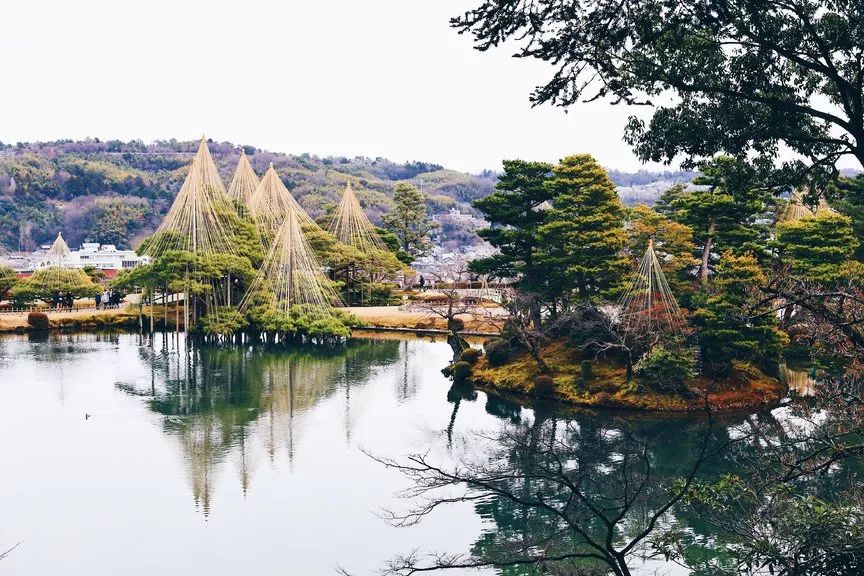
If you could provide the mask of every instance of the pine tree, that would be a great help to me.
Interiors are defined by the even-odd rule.
[[[544,185],[553,167],[548,163],[517,160],[507,160],[503,162],[504,170],[493,193],[472,203],[494,227],[478,230],[480,236],[500,251],[496,255],[472,261],[469,266],[471,271],[501,279],[505,278],[514,279],[518,287],[525,292],[543,296],[557,295],[562,288],[550,285],[547,268],[538,258],[540,247],[539,228],[546,220],[548,203],[552,197],[551,191]]]
[[[768,230],[762,218],[770,207],[771,191],[761,182],[758,170],[745,162],[729,156],[720,156],[701,166],[702,175],[694,180],[695,188],[676,186],[663,194],[657,204],[657,210],[675,221],[689,226],[693,229],[698,250],[699,265],[698,276],[703,284],[707,283],[712,262],[723,252],[731,250],[739,254],[748,252],[760,253],[767,242]]]
[[[699,329],[699,338],[703,361],[715,369],[724,369],[730,367],[733,360],[754,363],[764,370],[772,371],[776,366],[781,350],[787,339],[786,335],[777,328],[777,316],[771,311],[772,301],[763,301],[753,292],[768,281],[756,258],[750,254],[737,256],[731,252],[723,253],[716,271],[716,275],[706,302],[694,312],[694,323]]]
[[[395,205],[393,210],[382,218],[384,227],[395,235],[399,242],[399,247],[407,254],[411,261],[428,254],[431,247],[430,234],[438,227],[438,223],[429,219],[426,212],[425,199],[421,191],[410,184],[401,182],[396,184],[393,198]]]
[[[553,169],[552,177],[543,185],[552,196],[552,207],[539,231],[543,253],[542,260],[553,282],[562,287],[564,292],[579,299],[589,299],[595,297],[613,297],[621,288],[631,264],[623,253],[627,240],[624,224],[624,213],[615,188],[605,171],[589,154],[566,157]]]
[[[0,301],[4,298],[7,292],[15,286],[18,280],[15,272],[11,267],[4,265],[0,265]]]
[[[833,282],[841,278],[843,265],[851,259],[860,244],[852,225],[852,221],[849,217],[830,211],[822,211],[816,215],[778,224],[776,230],[776,240],[782,259],[789,263],[793,275],[823,282]]]
[[[859,244],[854,256],[859,262],[864,262],[864,174],[859,174],[854,178],[840,178],[839,187],[843,197],[838,201],[834,203],[834,207],[840,212],[848,216],[852,219],[852,225]]]

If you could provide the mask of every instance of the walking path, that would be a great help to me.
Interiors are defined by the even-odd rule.
[[[414,330],[447,330],[446,320],[428,311],[420,310],[405,310],[398,306],[377,306],[375,307],[352,307],[346,309],[371,327]],[[83,308],[75,310],[45,310],[51,320],[58,320],[65,323],[78,319],[89,319],[97,317],[125,316],[137,316],[137,305],[124,301],[119,309],[109,309]],[[482,313],[458,316],[465,322],[464,331],[482,333],[497,333],[500,329],[501,317],[497,309],[478,309]],[[0,332],[9,332],[28,328],[27,318],[28,312],[11,312],[0,314]],[[156,313],[157,318],[162,318],[161,307]],[[146,306],[144,311],[145,317],[150,313]],[[174,320],[171,313],[169,320]]]

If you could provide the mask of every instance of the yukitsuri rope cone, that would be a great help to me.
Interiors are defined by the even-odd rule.
[[[662,270],[654,248],[654,241],[650,240],[646,252],[638,266],[635,278],[618,303],[618,321],[625,333],[649,336],[658,344],[663,338],[684,340],[684,330],[686,322]]]
[[[271,163],[253,195],[250,207],[253,215],[257,221],[265,247],[270,246],[278,232],[286,220],[289,213],[293,213],[301,226],[318,226],[303,209],[286,188]]]
[[[837,213],[835,211],[824,197],[820,197],[815,213],[818,215],[826,213]]]
[[[62,236],[62,233],[58,233],[58,236],[52,244],[46,256],[50,262],[50,266],[62,267],[68,257],[72,253]]]
[[[815,213],[802,203],[802,194],[796,190],[792,194],[787,204],[783,209],[778,217],[777,222],[792,222],[800,220],[805,217],[811,216]]]
[[[31,282],[45,286],[50,290],[57,292],[70,287],[74,288],[92,283],[89,277],[82,269],[65,267],[66,263],[71,251],[59,232],[46,255],[47,265],[36,269],[30,277]]]
[[[373,249],[388,250],[364,212],[353,190],[349,180],[340,202],[334,212],[330,221],[329,230],[340,242],[354,247],[365,253]]]
[[[306,240],[301,227],[301,221],[297,209],[289,208],[283,222],[271,244],[267,255],[251,286],[241,302],[240,309],[244,312],[261,303],[260,299],[262,294],[272,310],[287,313],[295,306],[302,306],[310,316],[325,316],[331,314],[333,306],[342,306],[341,299],[330,281],[326,278],[318,261]]]
[[[202,137],[198,150],[192,162],[191,169],[166,216],[156,233],[156,240],[145,247],[144,253],[155,257],[167,249],[176,249],[188,251],[198,255],[233,253],[233,244],[229,240],[229,232],[224,210],[231,210],[226,191],[206,144],[206,140]]]
[[[206,139],[202,136],[198,150],[192,161],[190,170],[168,213],[154,236],[154,240],[144,246],[142,252],[152,257],[157,257],[168,250],[180,250],[190,252],[197,256],[235,253],[235,244],[231,240],[230,218],[234,212],[220,176],[207,146]],[[198,301],[187,292],[184,296],[184,326],[188,328],[198,317]],[[220,280],[211,280],[213,290],[205,297],[207,310],[217,312],[219,304],[224,304]],[[189,273],[194,271],[187,269],[187,281]]]
[[[233,177],[227,191],[229,198],[247,210],[251,210],[252,198],[260,183],[244,151],[242,151]]]

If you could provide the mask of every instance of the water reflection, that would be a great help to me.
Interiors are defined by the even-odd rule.
[[[503,427],[527,444],[557,437],[571,446],[564,464],[583,466],[589,498],[608,505],[621,490],[623,458],[646,450],[652,466],[651,478],[623,518],[616,539],[631,537],[667,497],[669,484],[686,472],[705,426],[704,418],[562,410],[559,406],[529,405],[450,383],[439,372],[452,354],[445,343],[431,344],[421,340],[356,340],[340,351],[186,347],[182,335],[159,335],[152,341],[133,335],[55,335],[0,337],[0,431],[5,439],[4,460],[15,464],[0,479],[4,520],[10,539],[27,541],[9,562],[10,572],[26,576],[56,572],[115,575],[120,565],[132,576],[153,574],[148,559],[154,549],[181,572],[226,576],[251,568],[264,573],[332,574],[335,563],[363,574],[375,572],[394,552],[422,549],[493,555],[551,536],[547,546],[563,548],[576,544],[544,515],[500,496],[435,513],[426,525],[403,531],[388,528],[373,512],[402,505],[392,499],[402,480],[361,453],[356,446],[393,458],[419,452],[445,463],[467,451],[484,464],[501,463],[518,473],[500,477],[501,488],[554,500],[565,492],[534,472],[543,461],[500,443],[484,444],[477,436],[495,438]],[[724,414],[712,432],[713,444],[744,439],[700,470],[704,479],[754,466],[755,457],[788,436],[796,414],[780,409],[752,414]],[[663,519],[663,525],[693,535],[687,548],[709,557],[722,548],[721,536],[678,506]],[[839,490],[848,485],[838,469],[829,468],[812,490]],[[585,519],[586,530],[595,537],[604,526]],[[630,480],[639,479],[640,469],[631,458]],[[511,568],[509,574],[531,573],[531,569]],[[292,543],[290,560],[285,553],[285,541]],[[650,565],[668,574],[672,566]]]
[[[257,466],[263,461],[286,460],[292,469],[303,428],[295,424],[315,403],[341,393],[344,404],[343,425],[346,442],[351,443],[352,423],[351,390],[367,385],[376,370],[404,361],[400,392],[403,397],[410,392],[413,372],[409,360],[411,350],[408,342],[368,340],[356,340],[337,350],[306,348],[273,350],[261,347],[247,348],[186,345],[182,337],[164,335],[160,346],[139,347],[139,359],[149,367],[149,381],[117,382],[116,387],[124,392],[145,398],[151,411],[163,416],[163,431],[178,441],[182,449],[195,502],[209,515],[217,470],[228,460],[234,460],[244,494],[249,489]]]
[[[783,383],[789,388],[790,392],[793,392],[800,396],[811,396],[815,394],[816,390],[816,381],[814,375],[814,370],[810,368],[798,368],[790,367],[785,363],[780,364],[780,377]]]

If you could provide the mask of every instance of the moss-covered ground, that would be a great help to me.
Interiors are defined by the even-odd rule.
[[[722,379],[701,375],[687,383],[692,393],[686,396],[653,391],[648,383],[641,384],[635,379],[627,383],[625,365],[611,360],[592,362],[590,378],[584,379],[582,373],[580,351],[568,346],[564,340],[551,343],[542,350],[542,357],[552,371],[550,375],[554,382],[554,401],[589,407],[622,408],[656,411],[695,411],[704,409],[706,396],[713,409],[724,410],[769,406],[778,402],[786,394],[786,388],[779,380],[770,377],[748,364],[736,363],[729,374]],[[489,365],[485,356],[481,357],[472,368],[470,380],[477,388],[534,395],[534,380],[540,373],[536,364],[529,354],[522,352],[515,354],[506,365],[493,367]]]

